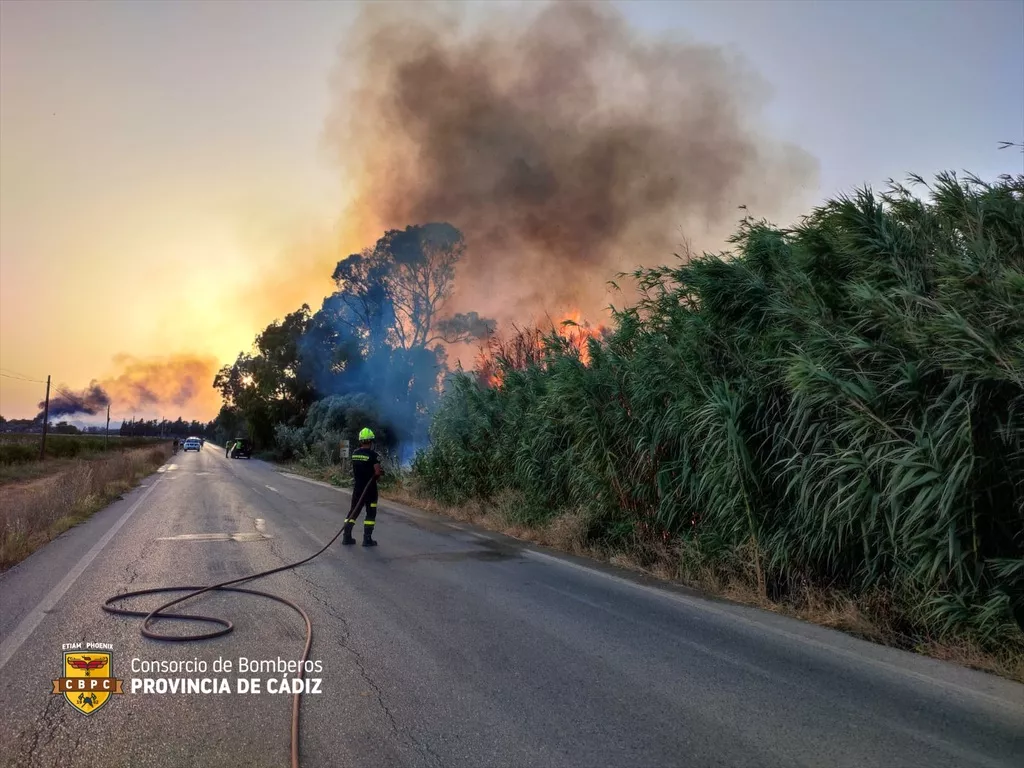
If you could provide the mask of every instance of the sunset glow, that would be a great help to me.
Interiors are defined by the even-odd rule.
[[[590,91],[559,99],[559,109],[546,108],[547,91],[525,62],[520,73],[503,70],[510,54],[495,46],[458,48],[457,37],[413,30],[403,18],[414,7],[331,3],[220,3],[3,3],[0,30],[0,215],[0,413],[9,418],[35,417],[46,377],[73,391],[101,381],[113,386],[112,418],[160,415],[210,419],[220,406],[211,375],[246,350],[264,326],[307,302],[315,311],[333,288],[330,277],[336,261],[373,243],[385,230],[444,217],[465,231],[470,246],[453,309],[482,311],[506,326],[551,316],[560,334],[581,343],[604,332],[607,282],[618,269],[667,260],[685,247],[720,249],[745,203],[757,214],[783,221],[833,189],[953,165],[983,174],[1004,170],[995,143],[1021,134],[1019,101],[966,113],[991,116],[987,125],[949,124],[950,143],[931,132],[923,138],[919,122],[934,123],[955,88],[969,101],[987,75],[952,69],[940,89],[914,88],[914,104],[891,106],[886,154],[839,131],[874,102],[907,92],[901,80],[879,96],[877,74],[864,73],[871,89],[844,80],[824,89],[807,82],[807,61],[766,43],[765,29],[821,26],[823,8],[773,17],[753,3],[738,18],[723,5],[625,4],[624,17],[640,31],[705,41],[643,53],[613,28],[601,30],[613,58],[593,63],[621,74],[621,90],[603,81],[600,105]],[[839,24],[828,55],[852,55],[889,23]],[[702,116],[682,100],[690,97],[664,74],[682,67],[724,105]],[[467,24],[487,24],[504,12],[525,31],[531,16],[509,2],[462,7]],[[392,57],[362,56],[367,40],[408,33],[417,43]],[[425,81],[398,82],[400,53],[414,55],[434,69]],[[515,174],[525,169],[559,179],[532,201]],[[951,65],[932,45],[918,53],[920,67],[935,72]],[[1008,71],[999,46],[989,46],[977,72]],[[935,36],[960,34],[952,15],[936,14]],[[472,74],[475,99],[449,99]],[[478,347],[467,346],[450,356],[470,364]],[[541,34],[534,56],[558,56]],[[726,46],[740,48],[751,67],[736,65]],[[706,120],[717,121],[713,138],[695,131]],[[650,73],[651,88],[630,88]],[[158,393],[158,399],[133,397],[142,390]],[[615,161],[594,163],[600,149]],[[665,165],[672,156],[685,175]]]

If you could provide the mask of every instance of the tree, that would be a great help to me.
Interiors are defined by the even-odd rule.
[[[493,331],[494,323],[475,313],[453,314],[446,312],[454,289],[455,267],[466,249],[461,232],[447,223],[433,223],[386,232],[373,247],[339,261],[332,275],[337,289],[310,319],[301,342],[301,356],[321,396],[369,394],[376,400],[382,416],[406,439],[422,431],[417,427],[438,396],[441,378],[446,371],[446,355],[442,342],[456,343],[484,336]]]
[[[300,309],[267,326],[255,339],[254,354],[240,354],[234,364],[222,368],[214,378],[214,387],[219,389],[226,404],[241,415],[252,438],[261,445],[272,444],[274,424],[301,424],[309,405],[316,399],[316,392],[313,386],[310,367],[300,357],[301,341],[311,320],[309,305],[303,305]]]
[[[424,417],[438,396],[441,377],[447,371],[444,343],[457,343],[487,336],[495,323],[473,312],[453,314],[447,310],[454,288],[455,267],[466,249],[462,234],[448,223],[433,223],[386,232],[373,247],[339,261],[332,276],[337,288],[312,315],[307,305],[266,327],[256,339],[253,350],[217,372],[213,385],[221,392],[225,406],[212,428],[218,431],[239,420],[257,444],[271,445],[277,425],[301,427],[312,403],[325,396],[369,395],[378,405],[380,416],[402,437],[421,435]]]
[[[466,249],[461,231],[447,223],[430,223],[386,232],[373,247],[339,261],[332,276],[339,290],[334,296],[347,311],[338,314],[339,321],[356,337],[366,339],[371,347],[386,346],[407,349],[426,348],[436,342],[457,343],[483,337],[494,328],[494,322],[480,317],[476,312],[460,313],[445,317],[445,308],[454,290],[455,267]]]

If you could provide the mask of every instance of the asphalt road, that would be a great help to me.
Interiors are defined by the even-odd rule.
[[[383,502],[374,549],[334,546],[312,564],[251,584],[303,605],[315,625],[311,658],[322,661],[322,694],[305,696],[302,712],[303,766],[611,767],[794,766],[1024,766],[1024,686],[865,642],[768,613],[707,599]],[[138,621],[101,612],[100,603],[114,593],[163,585],[213,583],[303,558],[327,542],[344,520],[348,494],[281,473],[261,462],[227,459],[209,444],[202,453],[180,454],[141,487],[0,577],[0,755],[8,766],[288,766],[291,696],[268,694],[120,694],[87,718],[51,692],[51,681],[62,675],[62,643],[85,641],[114,644],[113,674],[131,686],[132,660],[299,659],[305,636],[301,617],[281,604],[255,597],[212,594],[187,609],[230,619],[236,630],[226,637],[200,643],[168,644],[141,638]],[[246,534],[219,540],[192,534]]]

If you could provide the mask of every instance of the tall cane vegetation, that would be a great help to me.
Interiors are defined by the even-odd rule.
[[[585,358],[552,334],[533,357],[496,354],[491,362],[499,374],[490,384],[467,374],[456,375],[433,422],[431,447],[418,456],[415,469],[428,492],[448,504],[515,491],[525,521],[544,522],[564,510],[585,510],[590,540],[612,545],[645,537],[676,542],[682,571],[705,566],[744,571],[763,594],[774,598],[807,583],[861,597],[884,595],[898,626],[912,638],[968,635],[985,643],[1021,646],[1024,617],[1024,177],[1004,177],[993,183],[943,173],[918,197],[899,184],[878,195],[868,190],[830,201],[789,231],[751,220],[743,221],[728,253],[634,272],[643,296],[634,306],[614,312],[615,330],[605,341],[591,341]]]

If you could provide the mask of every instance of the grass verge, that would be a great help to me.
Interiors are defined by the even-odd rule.
[[[616,546],[599,546],[588,540],[589,520],[580,512],[566,512],[541,525],[523,521],[518,515],[522,502],[512,494],[499,495],[492,504],[474,502],[456,507],[439,504],[418,490],[414,478],[408,476],[381,489],[383,498],[501,533],[517,539],[606,563],[695,589],[709,595],[752,606],[838,630],[879,644],[911,651],[1024,683],[1024,655],[1019,647],[1006,647],[999,651],[986,650],[969,638],[932,638],[910,637],[901,630],[900,611],[893,609],[891,596],[883,592],[866,593],[856,598],[838,591],[828,591],[804,585],[795,587],[782,599],[774,600],[763,595],[758,585],[756,569],[738,564],[731,569],[692,568],[685,565],[698,559],[677,547],[636,540]],[[315,476],[305,469],[302,474]]]
[[[57,472],[52,472],[53,466],[48,467],[48,476],[25,483],[10,483],[0,486],[0,572],[7,570],[65,531],[83,521],[121,495],[167,460],[171,453],[170,447],[163,444],[146,448],[138,448],[87,460],[80,459],[62,463]]]

